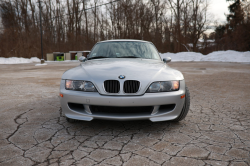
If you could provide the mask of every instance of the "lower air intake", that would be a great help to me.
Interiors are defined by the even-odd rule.
[[[152,112],[154,107],[152,106],[144,106],[128,107],[124,107],[106,106],[92,106],[94,105],[90,106],[90,111],[91,109],[92,114],[97,114],[110,115],[114,114],[119,115],[137,115],[135,114],[144,115],[150,115]]]

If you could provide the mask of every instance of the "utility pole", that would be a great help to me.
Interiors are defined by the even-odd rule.
[[[40,27],[41,41],[41,64],[45,63],[44,62],[43,53],[43,38],[42,29],[42,25],[41,12],[41,0],[39,0],[39,4],[40,16]]]

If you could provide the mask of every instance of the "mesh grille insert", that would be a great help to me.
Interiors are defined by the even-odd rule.
[[[140,82],[135,80],[128,80],[124,82],[124,86],[123,89],[124,87],[124,92],[127,93],[134,93],[138,92],[140,86]]]
[[[104,82],[104,87],[106,92],[111,93],[118,93],[120,90],[120,82],[116,80],[107,80],[105,81]]]
[[[100,106],[90,105],[90,109],[93,114],[99,114],[112,115],[116,114],[117,115],[150,115],[152,112],[154,107],[152,106],[140,106],[128,107],[124,107],[106,106]]]

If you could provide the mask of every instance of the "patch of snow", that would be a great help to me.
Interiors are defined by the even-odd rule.
[[[204,55],[200,53],[190,52],[171,53],[166,53],[160,54],[162,58],[171,57],[171,58],[173,62],[180,61],[187,61],[185,62],[192,61],[205,61],[224,62],[250,62],[250,51],[245,52],[241,52],[229,50],[227,51],[216,51],[211,53],[207,55]]]
[[[182,61],[188,62],[191,61],[204,61],[223,62],[245,62],[250,63],[250,51],[245,52],[241,52],[229,50],[227,51],[216,51],[211,53],[207,55],[204,55],[200,53],[192,52],[169,53],[160,53],[160,54],[162,58],[171,57],[171,58],[173,62]],[[29,63],[39,63],[42,61],[36,57],[33,57],[29,59],[27,58],[19,58],[15,57],[7,58],[0,57],[0,64],[10,64]],[[46,61],[46,63],[54,62],[58,63],[59,62],[80,62],[77,60],[67,60],[63,61]],[[44,64],[36,64],[36,66],[42,65],[46,65]]]
[[[200,57],[204,55],[200,53],[190,52],[181,52],[179,53],[167,53],[161,54],[162,59],[163,58],[169,57],[173,60],[170,60],[174,62],[177,61],[200,61],[201,58]]]
[[[199,42],[204,42],[204,39],[198,39]]]
[[[47,63],[42,63],[44,64],[37,64],[34,66],[40,66],[47,65]]]
[[[36,57],[32,57],[29,59],[33,62],[41,63],[40,62],[42,61],[38,58]]]
[[[35,57],[29,58],[31,59],[27,58],[23,58],[13,57],[8,58],[0,57],[0,64],[15,64],[30,63],[39,63],[42,61],[39,58]],[[80,62],[77,60],[66,60],[64,61],[45,61],[48,62]]]
[[[210,39],[205,42],[215,42],[215,40],[212,40]]]
[[[15,64],[26,63],[41,62],[39,58],[35,57],[29,58],[31,59],[26,58],[22,58],[12,57],[8,58],[0,57],[0,64]]]
[[[215,40],[211,39],[206,40],[206,41],[203,39],[198,39],[198,41],[202,43],[205,42],[215,42]]]
[[[250,62],[250,51],[246,52],[241,52],[229,50],[227,51],[219,51],[213,52],[209,54],[205,57],[200,60],[202,61],[211,61],[228,62]]]
[[[80,62],[77,60],[66,60],[62,61],[45,61],[46,63],[49,62],[47,63],[56,62]]]

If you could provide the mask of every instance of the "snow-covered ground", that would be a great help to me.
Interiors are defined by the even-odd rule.
[[[54,62],[52,63],[57,62],[80,62],[77,60],[66,60],[62,61],[45,61],[46,63],[49,62],[47,63]]]
[[[205,61],[224,62],[250,62],[250,51],[246,52],[242,52],[227,50],[229,51],[216,51],[211,53],[207,55],[204,55],[200,53],[191,52],[187,52],[173,53],[165,53],[161,54],[161,56],[162,58],[171,57],[171,58],[173,62],[182,61]]]
[[[24,63],[28,63],[39,62],[39,63],[41,62],[39,58],[35,57],[29,58],[31,59],[25,58],[19,58],[15,57],[7,58],[0,57],[0,64],[15,64]]]
[[[250,63],[250,51],[246,52],[242,52],[234,51],[228,50],[230,51],[216,51],[211,53],[207,55],[204,55],[200,53],[190,52],[171,53],[166,53],[160,54],[162,58],[171,57],[173,62],[182,61],[187,61],[185,62],[192,61],[205,61],[224,62],[245,62]],[[29,59],[27,58],[18,58],[14,57],[10,58],[6,58],[0,57],[0,64],[9,64],[28,63],[34,63],[32,62],[40,63],[40,59],[33,57]],[[70,61],[68,60],[66,61],[45,61],[48,62],[68,62]],[[79,62],[77,60],[73,60],[69,62]]]

